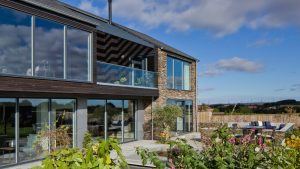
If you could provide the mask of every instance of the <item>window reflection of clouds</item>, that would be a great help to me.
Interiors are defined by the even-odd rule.
[[[64,64],[64,26],[60,24],[42,19],[36,18],[35,47],[35,64],[34,68],[36,76],[51,77],[58,78],[63,78]]]
[[[77,80],[88,80],[88,51],[89,33],[77,29],[71,28],[70,27],[67,31],[67,53],[68,57],[67,62],[67,77],[68,79]]]
[[[25,14],[20,12],[14,11],[4,7],[0,7],[0,39],[1,37],[0,46],[0,73],[5,74],[27,75],[27,70],[31,68],[31,59],[30,61],[31,55],[31,16]]]

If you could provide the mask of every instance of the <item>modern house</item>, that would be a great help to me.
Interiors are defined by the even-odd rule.
[[[104,19],[56,0],[0,0],[0,167],[18,164],[42,158],[42,156],[36,153],[33,146],[40,130],[48,130],[50,125],[57,127],[61,125],[69,126],[69,132],[73,142],[71,146],[82,147],[82,143],[85,132],[89,131],[93,137],[105,139],[112,137],[118,138],[121,142],[125,142],[143,139],[149,139],[153,137],[152,127],[153,108],[169,104],[175,104],[183,107],[183,116],[178,119],[177,131],[189,132],[196,130],[196,79],[197,59],[186,54],[144,34],[112,22],[110,14],[110,19]],[[50,146],[46,140],[41,150],[49,151]]]

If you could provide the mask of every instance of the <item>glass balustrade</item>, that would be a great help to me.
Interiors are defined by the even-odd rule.
[[[153,88],[157,88],[157,73],[134,68],[127,67],[97,61],[97,82],[100,83],[104,83],[118,85],[122,85],[140,87]]]

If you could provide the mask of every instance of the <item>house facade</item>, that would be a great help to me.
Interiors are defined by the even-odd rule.
[[[82,147],[82,143],[85,132],[90,132],[95,139],[117,138],[121,142],[153,138],[153,111],[156,107],[168,104],[175,104],[183,107],[183,116],[178,118],[177,131],[187,132],[196,131],[196,113],[197,59],[190,56],[151,37],[81,10],[56,0],[21,0],[17,1],[5,0],[0,0],[0,167],[19,164],[43,158],[43,153],[37,153],[34,145],[40,132],[54,127],[67,126],[73,147]],[[45,139],[40,149],[45,152],[49,151],[53,145],[49,145],[49,140]]]

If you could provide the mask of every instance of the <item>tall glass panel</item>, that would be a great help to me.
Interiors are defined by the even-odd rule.
[[[106,101],[104,100],[88,100],[88,130],[92,135],[93,138],[98,139],[105,139],[105,107]]]
[[[192,131],[193,127],[193,108],[192,101],[185,101],[184,104],[184,115],[185,131],[189,132]]]
[[[173,59],[169,57],[167,57],[167,87],[172,89],[173,87],[173,69],[174,71],[173,66]]]
[[[135,102],[131,100],[125,100],[124,103],[124,107],[123,111],[124,117],[123,116],[124,122],[124,142],[132,141],[135,140]]]
[[[36,18],[35,23],[36,27],[35,32],[35,46],[34,75],[41,77],[60,78],[64,78],[64,25],[60,24],[47,20],[40,18]]]
[[[182,64],[183,62],[179,60],[175,59],[174,60],[174,75],[175,89],[180,90],[184,89],[183,88],[183,72],[182,68],[183,68]]]
[[[68,134],[67,139],[70,140],[70,147],[72,147],[73,143],[73,115],[75,111],[75,106],[76,102],[75,99],[51,99],[51,128],[64,128],[66,129]],[[63,145],[63,142],[66,140],[60,140],[56,139],[55,141],[51,140],[51,150],[56,149]]]
[[[0,154],[0,166],[6,165],[10,164],[15,163],[15,120],[16,104],[16,100],[14,99],[8,99],[0,98]]]
[[[122,113],[123,101],[121,100],[108,100],[107,103],[106,107],[107,111],[107,134],[108,138],[117,138],[121,143],[122,137]]]
[[[184,75],[184,90],[190,90],[190,64],[185,62],[183,63]]]
[[[48,99],[20,99],[19,102],[19,144],[20,148],[19,153],[19,157],[21,162],[31,160],[43,158],[47,154],[49,145],[49,138],[45,137],[37,137],[40,132],[48,130],[49,125],[49,106]]]
[[[31,76],[31,16],[25,14],[21,12],[0,6],[0,40],[1,38],[0,46],[0,74],[22,75],[26,75]]]
[[[89,39],[90,33],[78,29],[72,28],[68,28],[67,31],[67,79],[73,80],[88,81],[89,73],[88,68],[89,70]]]

